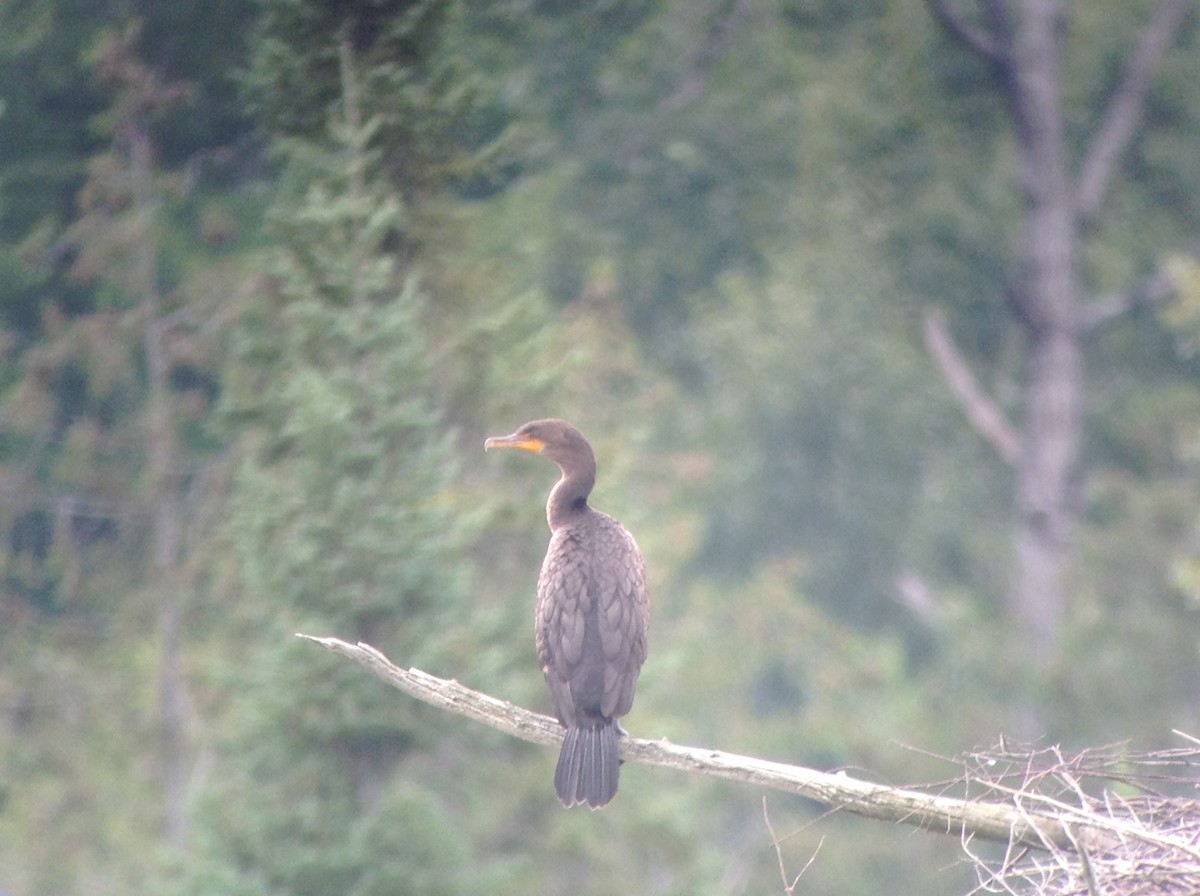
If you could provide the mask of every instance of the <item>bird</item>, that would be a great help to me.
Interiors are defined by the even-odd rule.
[[[549,494],[545,512],[552,536],[536,583],[535,638],[538,659],[560,724],[566,729],[554,776],[556,795],[565,808],[584,803],[594,810],[608,804],[617,792],[619,773],[618,736],[625,733],[617,721],[631,710],[637,678],[646,657],[649,609],[644,558],[632,534],[614,518],[589,506],[588,499],[596,479],[595,455],[589,443],[574,426],[561,419],[540,419],[525,424],[510,435],[486,439],[485,448],[518,449],[546,456],[559,466],[562,475]]]

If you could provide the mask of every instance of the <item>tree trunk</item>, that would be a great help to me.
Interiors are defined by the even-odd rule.
[[[955,0],[927,0],[934,17],[953,37],[993,65],[1013,122],[1024,223],[1020,275],[1011,292],[1012,309],[1028,340],[1024,412],[1016,458],[1016,570],[1010,595],[1010,610],[1031,651],[1036,668],[1051,656],[1067,603],[1064,578],[1078,517],[1083,418],[1083,341],[1089,326],[1172,291],[1160,274],[1115,302],[1085,302],[1078,278],[1078,242],[1087,223],[1095,218],[1124,153],[1135,135],[1160,58],[1173,41],[1195,0],[1160,0],[1103,113],[1092,116],[1098,123],[1082,159],[1076,184],[1066,134],[1061,71],[1069,3],[1056,0],[977,0],[977,17],[964,16]],[[939,331],[937,318],[928,318],[928,340],[943,368],[956,374],[957,391],[976,406],[972,419],[986,421],[993,442],[1007,431],[998,408],[977,407],[986,402]]]
[[[1072,494],[1077,477],[1081,442],[1083,377],[1078,285],[1076,270],[1077,221],[1066,140],[1062,101],[1063,11],[1060,0],[1025,0],[1014,36],[1011,60],[1010,97],[1017,141],[1019,173],[1025,216],[1025,239],[1022,276],[1017,295],[1020,319],[1028,336],[1024,418],[1017,474],[1016,573],[1010,605],[1037,660],[1045,659],[1052,648],[1066,602],[1063,578],[1077,513]]]
[[[1070,555],[1070,540],[1077,513],[1071,496],[1080,454],[1082,377],[1081,352],[1076,335],[1053,331],[1034,335],[1028,360],[1025,424],[1017,474],[1016,572],[1011,594],[1011,610],[1027,636],[1034,661],[1043,662],[1050,656],[1066,605],[1063,572]]]

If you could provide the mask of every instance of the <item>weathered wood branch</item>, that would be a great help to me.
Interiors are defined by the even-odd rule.
[[[1020,452],[1020,435],[1001,410],[988,395],[957,348],[946,326],[944,316],[937,310],[926,311],[924,322],[925,343],[959,401],[972,425],[995,449],[1002,459],[1010,465],[1016,465]]]
[[[628,736],[621,738],[621,756],[625,761],[709,775],[801,795],[830,807],[874,819],[897,822],[966,839],[977,838],[1047,850],[1104,849],[1115,842],[1112,831],[1094,824],[1087,814],[1062,803],[1047,807],[1014,798],[1011,802],[966,800],[860,780],[840,772],[835,774],[711,749],[675,745],[664,740],[646,740]],[[392,686],[431,705],[467,717],[524,740],[539,744],[557,746],[563,737],[557,720],[416,669],[399,668],[371,645],[303,634],[299,636],[353,661]]]

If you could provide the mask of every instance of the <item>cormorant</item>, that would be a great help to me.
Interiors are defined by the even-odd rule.
[[[552,534],[538,580],[535,630],[538,659],[548,685],[558,719],[567,730],[555,771],[556,794],[565,807],[584,802],[594,809],[606,805],[616,793],[619,771],[617,734],[624,734],[616,720],[630,711],[639,672],[647,653],[648,602],[643,558],[632,535],[615,519],[590,507],[587,500],[595,482],[596,466],[592,447],[574,426],[558,418],[528,422],[511,435],[486,439],[485,448],[515,448],[544,455],[561,467],[561,477],[550,493],[545,512]]]

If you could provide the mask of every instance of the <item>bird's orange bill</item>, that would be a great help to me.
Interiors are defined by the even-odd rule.
[[[522,436],[515,433],[508,436],[488,438],[485,442],[485,450],[493,448],[514,448],[540,454],[544,446],[544,442],[540,439]]]

